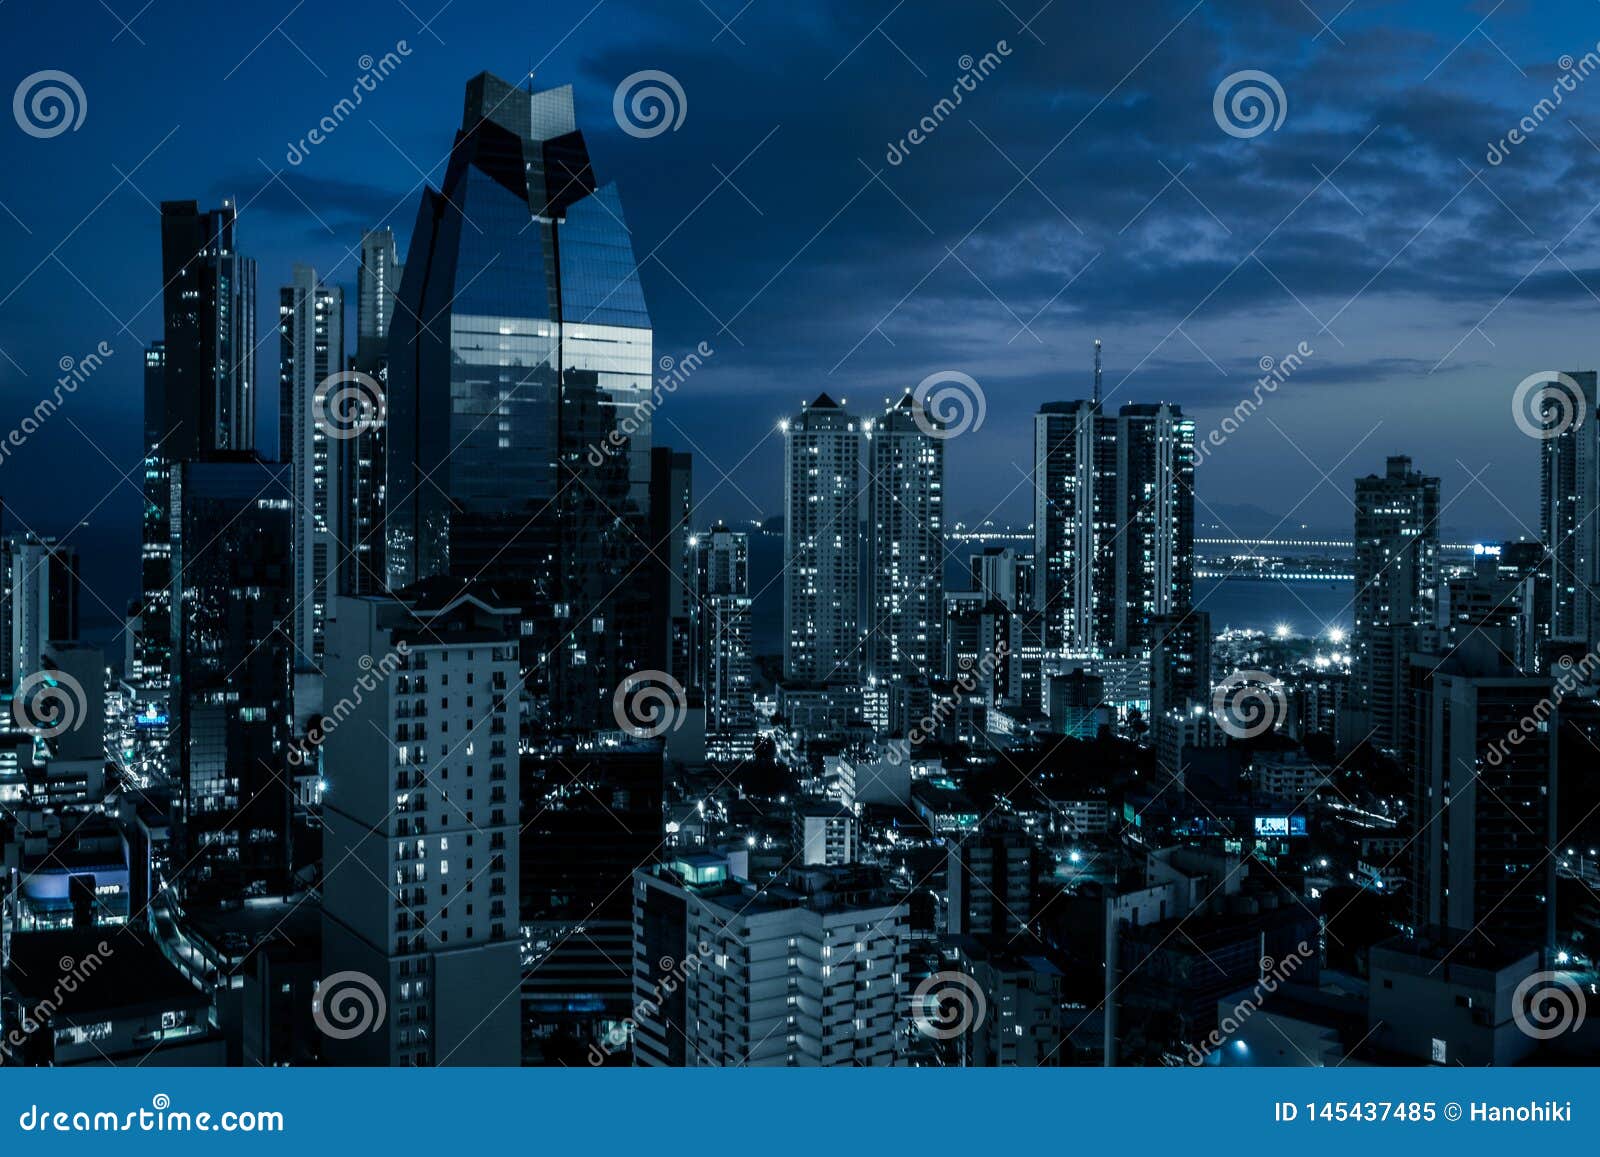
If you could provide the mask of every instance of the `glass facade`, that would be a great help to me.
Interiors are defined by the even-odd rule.
[[[620,201],[613,187],[596,188],[582,136],[575,131],[570,88],[530,93],[485,74],[469,82],[465,116],[441,191],[425,190],[390,330],[385,533],[388,582],[393,590],[442,573],[492,582],[525,607],[525,658],[534,688],[547,684],[568,722],[596,721],[615,684],[606,657],[643,653],[637,598],[620,580],[647,552],[643,531],[649,503],[650,424],[647,407],[652,375],[652,334]],[[628,432],[615,454],[588,454],[618,428]]]

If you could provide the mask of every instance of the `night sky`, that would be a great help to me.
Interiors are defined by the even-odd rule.
[[[1511,423],[1510,392],[1529,373],[1597,364],[1600,74],[1580,81],[1497,166],[1484,158],[1600,39],[1600,5],[1588,0],[1480,3],[1267,0],[1140,3],[706,0],[509,3],[421,0],[340,4],[10,0],[0,6],[5,94],[40,69],[70,73],[87,98],[82,126],[43,140],[0,122],[0,428],[11,429],[53,386],[59,362],[107,343],[115,353],[0,469],[9,530],[75,531],[88,557],[85,616],[108,619],[135,587],[143,344],[161,336],[158,201],[238,199],[240,249],[259,260],[259,425],[266,450],[276,441],[276,292],[299,260],[346,287],[353,335],[356,247],[363,226],[392,225],[405,252],[423,181],[438,186],[468,77],[481,70],[576,88],[579,117],[600,177],[619,184],[656,329],[656,354],[677,357],[705,341],[716,353],[657,413],[656,440],[696,453],[697,523],[775,514],[782,496],[777,420],[823,389],[864,411],[938,370],[970,373],[986,394],[986,421],[948,447],[950,515],[1029,520],[1033,413],[1040,402],[1088,395],[1092,339],[1105,339],[1107,401],[1177,401],[1206,433],[1253,387],[1260,362],[1307,344],[1315,353],[1200,469],[1199,521],[1349,530],[1351,479],[1401,451],[1444,479],[1446,537],[1532,536],[1537,515],[1537,445]],[[1222,78],[1247,68],[1271,73],[1287,97],[1282,127],[1245,139],[1223,132],[1212,108]],[[671,74],[686,95],[681,127],[646,139],[624,134],[611,112],[618,83],[646,68]],[[299,165],[285,156],[382,55],[404,40],[409,56]],[[885,155],[999,41],[1009,53],[900,164]]]

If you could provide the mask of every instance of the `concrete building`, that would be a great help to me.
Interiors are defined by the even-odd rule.
[[[855,683],[863,667],[860,622],[860,422],[825,393],[783,426],[786,435],[784,679],[804,683]]]
[[[897,1035],[909,998],[906,982],[909,910],[904,900],[887,892],[877,871],[855,867],[794,869],[762,889],[730,877],[726,858],[698,854],[634,876],[635,1064],[644,1066],[735,1067],[887,1066],[898,1062]]]
[[[442,582],[409,592],[407,599],[338,597],[329,631],[328,700],[341,696],[319,725],[327,787],[323,803],[325,860],[323,962],[327,974],[360,973],[385,1000],[388,1017],[361,1036],[329,1041],[324,1054],[336,1063],[395,1065],[518,1065],[520,1058],[517,724],[519,697],[514,607],[501,606],[489,591]]]
[[[931,677],[942,669],[944,534],[944,439],[938,436],[941,425],[910,392],[866,428],[869,580],[866,614],[868,675],[881,683]]]

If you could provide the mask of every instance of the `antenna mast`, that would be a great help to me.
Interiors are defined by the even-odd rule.
[[[1093,402],[1096,410],[1100,409],[1102,393],[1101,340],[1097,338],[1094,342],[1094,367],[1093,390]]]

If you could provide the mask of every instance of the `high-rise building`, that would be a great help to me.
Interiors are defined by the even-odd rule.
[[[327,1056],[338,1063],[392,1065],[517,1065],[520,1060],[519,828],[517,608],[503,605],[488,589],[440,579],[403,593],[404,598],[336,597],[328,635],[328,696],[345,696],[323,738],[324,800],[323,964],[327,974],[359,972],[380,988],[388,1011],[380,1030],[326,1044]]]
[[[1113,647],[1120,652],[1143,654],[1152,644],[1151,620],[1187,610],[1192,604],[1194,564],[1194,425],[1176,406],[1161,404],[1124,404],[1118,415],[1117,503],[1115,527],[1116,580]]]
[[[1057,650],[1088,651],[1109,643],[1115,637],[1115,524],[1117,501],[1117,446],[1115,421],[1103,415],[1095,402],[1045,403],[1035,417],[1034,517],[1035,539],[1035,608],[1043,618],[1046,647]]]
[[[393,231],[387,227],[363,231],[357,286],[357,359],[368,363],[384,356],[390,325],[396,309],[396,303],[404,268],[399,259]]]
[[[144,367],[144,411],[143,512],[141,534],[141,596],[134,642],[134,675],[141,705],[152,705],[165,713],[167,684],[170,674],[170,605],[171,587],[170,500],[170,460],[163,442],[165,354],[165,342],[157,341],[146,348]]]
[[[524,945],[522,996],[525,1032],[535,1045],[523,1063],[578,1064],[586,1044],[622,1028],[633,1009],[632,946],[632,874],[638,868],[659,860],[663,844],[664,753],[660,741],[627,739],[621,745],[536,753],[525,761],[522,779],[526,819],[519,836],[520,886]]]
[[[866,612],[868,674],[880,683],[936,677],[942,666],[943,575],[945,554],[943,517],[944,439],[937,435],[941,425],[910,392],[867,427],[869,593]]]
[[[1209,714],[1211,707],[1212,684],[1211,667],[1211,626],[1209,612],[1187,611],[1182,613],[1152,617],[1150,721],[1153,745],[1161,762],[1171,771],[1177,771],[1181,763],[1181,743],[1177,740],[1184,729],[1184,719],[1193,715],[1197,705]]]
[[[81,586],[77,548],[31,534],[8,537],[3,544],[5,568],[9,647],[5,662],[12,688],[45,668],[44,657],[51,641],[71,642],[79,639],[79,602]]]
[[[717,759],[749,757],[756,731],[752,634],[752,605],[748,569],[748,536],[720,524],[694,540],[698,574],[698,603],[701,667],[699,682],[705,693],[707,752]]]
[[[340,444],[341,473],[345,486],[345,562],[338,573],[341,591],[352,594],[381,594],[386,584],[383,526],[386,491],[386,441],[387,405],[380,402],[357,428],[358,432]],[[358,330],[354,368],[375,383],[377,392],[386,397],[388,386],[388,336],[403,272],[392,231],[386,227],[367,231],[363,234],[357,293]]]
[[[1152,617],[1185,611],[1193,602],[1194,428],[1178,407],[1165,404],[1125,404],[1115,417],[1102,413],[1097,403],[1081,401],[1045,404],[1035,418],[1035,606],[1044,620],[1046,646],[1063,651],[1143,654],[1150,650]]]
[[[1031,614],[1034,609],[1032,558],[1009,547],[987,547],[980,553],[973,554],[970,559],[972,589],[984,595],[984,601],[997,600],[1015,613]]]
[[[824,393],[786,424],[784,673],[787,680],[806,683],[856,682],[862,667],[860,621],[860,422]]]
[[[695,624],[698,613],[694,560],[689,547],[692,504],[692,455],[659,445],[651,450],[650,518],[647,539],[651,557],[647,562],[655,644],[645,657],[647,666],[666,671],[686,687],[697,681],[696,632]]]
[[[1545,722],[1555,714],[1551,678],[1525,675],[1504,659],[1491,642],[1474,636],[1445,655],[1417,655],[1410,665],[1410,692],[1417,719],[1412,751],[1416,780],[1413,814],[1416,831],[1411,885],[1415,928],[1440,927],[1462,934],[1481,933],[1490,944],[1511,943],[1548,947],[1554,945],[1557,829],[1557,729]],[[1540,722],[1529,732],[1529,720]]]
[[[642,586],[624,578],[643,558],[650,476],[649,392],[652,384],[652,332],[619,196],[612,185],[598,185],[575,116],[571,87],[531,92],[484,73],[469,80],[463,118],[441,190],[424,190],[394,315],[390,319],[384,531],[391,590],[436,574],[488,580],[524,606],[524,663],[549,685],[551,716],[575,727],[593,726],[611,714],[611,694],[646,646],[649,615]]]
[[[159,443],[168,462],[203,460],[215,453],[248,450],[255,446],[256,376],[256,264],[235,249],[236,210],[231,202],[202,213],[195,201],[168,201],[161,205],[164,336],[163,413]]]
[[[171,617],[173,746],[180,839],[181,883],[189,896],[234,900],[253,893],[283,891],[289,880],[291,791],[284,765],[290,713],[293,502],[289,467],[238,454],[201,462],[174,462],[171,467],[173,525]]]
[[[1395,751],[1404,743],[1406,731],[1404,692],[1409,652],[1430,648],[1429,632],[1434,629],[1439,549],[1439,480],[1414,471],[1409,457],[1396,456],[1388,458],[1385,474],[1357,479],[1355,487],[1355,584],[1353,650],[1355,656],[1353,689],[1364,727],[1377,747]]]
[[[854,866],[795,868],[765,888],[731,878],[727,858],[693,853],[663,866],[634,873],[635,1064],[653,1067],[885,1066],[896,1063],[896,1039],[908,1001],[909,908],[905,899],[888,891],[878,870]]]
[[[1563,375],[1576,385],[1583,407],[1576,420],[1538,442],[1541,459],[1541,533],[1549,555],[1551,637],[1560,640],[1579,639],[1589,643],[1600,636],[1600,601],[1594,593],[1600,586],[1600,468],[1600,378],[1595,371],[1576,371]],[[1565,384],[1549,386],[1551,390],[1570,390]]]
[[[1027,933],[1042,869],[1042,857],[1025,829],[1001,817],[984,822],[978,829],[947,837],[948,933],[1008,943]],[[1037,945],[1026,938],[1016,947],[1024,951]]]
[[[341,564],[345,508],[338,444],[343,432],[329,408],[344,387],[337,382],[319,398],[319,387],[345,366],[343,289],[321,285],[313,268],[296,263],[292,283],[280,290],[280,459],[291,464],[294,504],[294,639],[296,671],[321,671],[327,604],[335,592],[334,575]]]

